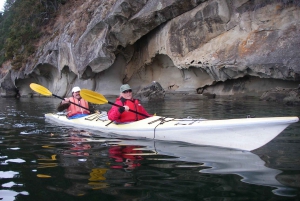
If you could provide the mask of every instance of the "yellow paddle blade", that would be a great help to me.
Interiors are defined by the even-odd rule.
[[[80,94],[81,97],[85,100],[91,103],[98,104],[107,104],[108,102],[108,101],[103,95],[93,91],[86,89],[81,89]]]
[[[37,177],[42,178],[50,178],[52,176],[48,175],[42,174],[37,174]]]
[[[46,88],[42,86],[35,83],[31,83],[30,86],[31,89],[36,92],[46,96],[52,96],[52,93]]]

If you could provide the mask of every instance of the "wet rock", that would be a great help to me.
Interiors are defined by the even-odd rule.
[[[208,86],[204,86],[204,87],[197,88],[196,90],[197,94],[200,94],[210,99],[212,99],[216,98],[216,94],[214,93],[207,92],[205,91],[207,87]]]
[[[159,83],[155,81],[154,80],[151,84],[143,88],[139,91],[137,93],[135,97],[138,99],[140,99],[142,101],[147,101],[160,100],[164,100],[165,95],[165,91]]]
[[[266,92],[260,97],[260,100],[277,102],[281,102],[287,105],[300,105],[300,90],[299,86],[297,89],[290,89],[278,87],[276,87],[276,88]]]
[[[207,97],[202,94],[193,93],[182,91],[166,91],[165,100],[200,100],[207,99]]]
[[[210,99],[212,99],[216,98],[216,94],[212,93],[203,93],[203,95]]]

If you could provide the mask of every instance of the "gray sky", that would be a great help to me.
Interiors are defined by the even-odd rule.
[[[4,9],[4,5],[6,1],[7,0],[0,0],[0,11],[3,11]]]

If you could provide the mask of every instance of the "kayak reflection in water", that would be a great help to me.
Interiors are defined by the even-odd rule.
[[[114,105],[113,105],[111,109],[109,110],[108,115],[109,120],[119,123],[131,122],[141,120],[151,116],[140,103],[138,99],[134,99],[133,96],[131,87],[127,84],[125,84],[120,87],[120,96],[116,99],[115,104],[123,106],[124,107],[118,107]],[[136,111],[132,112],[128,110]]]
[[[111,165],[111,168],[116,169],[122,169],[127,170],[125,171],[136,169],[134,168],[138,167],[142,165],[138,162],[144,159],[139,154],[143,153],[142,152],[142,151],[136,149],[141,147],[139,146],[129,145],[131,146],[111,146],[109,149],[109,157],[114,159],[118,164]],[[119,164],[122,163],[124,164]]]
[[[80,93],[80,88],[76,86],[72,90],[72,97],[66,98],[63,100],[62,100],[57,109],[60,112],[67,110],[67,117],[70,119],[74,119],[86,116],[90,114],[91,112],[94,113],[94,109],[92,105],[90,104],[85,100],[81,98]],[[83,107],[81,107],[77,106],[79,105]],[[71,104],[74,103],[76,104]]]

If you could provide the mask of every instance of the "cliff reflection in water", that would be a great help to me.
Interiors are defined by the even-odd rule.
[[[198,146],[173,142],[169,142],[146,140],[139,140],[104,138],[96,138],[88,137],[85,132],[84,137],[80,133],[78,134],[66,137],[66,149],[59,154],[59,160],[60,166],[64,167],[65,171],[64,177],[72,180],[72,186],[67,189],[60,189],[71,195],[84,195],[100,189],[104,194],[129,198],[141,198],[144,196],[154,198],[166,198],[170,199],[174,198],[178,199],[189,191],[193,194],[197,195],[197,199],[206,198],[212,195],[223,197],[235,195],[234,197],[243,197],[246,192],[258,198],[266,193],[266,188],[258,188],[248,184],[252,184],[267,187],[268,191],[281,196],[294,196],[294,190],[281,184],[275,178],[282,172],[278,170],[269,168],[265,166],[265,162],[256,155],[251,152],[204,146]]]

